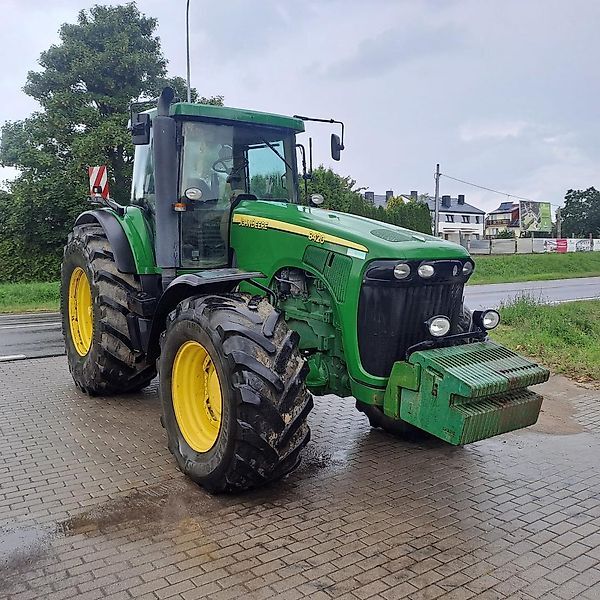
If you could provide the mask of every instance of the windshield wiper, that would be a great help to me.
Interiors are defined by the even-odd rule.
[[[266,139],[260,138],[262,142],[268,146],[284,163],[293,175],[293,169],[292,167],[274,146],[269,142]]]

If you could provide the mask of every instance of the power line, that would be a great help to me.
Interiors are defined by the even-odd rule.
[[[505,196],[510,199],[511,198],[522,200],[530,202],[539,202],[529,198],[523,197],[505,192],[500,191],[484,186],[477,184],[442,173],[440,173],[440,176],[477,188],[491,192],[500,195]],[[561,207],[557,204],[551,204],[551,206],[556,207]]]

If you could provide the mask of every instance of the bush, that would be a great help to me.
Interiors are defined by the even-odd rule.
[[[60,275],[60,264],[62,256],[62,250],[49,249],[43,253],[39,250],[33,251],[22,243],[10,239],[0,240],[0,283],[9,283],[39,281],[56,281]]]

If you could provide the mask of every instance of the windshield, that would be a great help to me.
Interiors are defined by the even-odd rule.
[[[187,188],[199,188],[204,201],[210,199],[229,201],[241,193],[254,195],[259,199],[270,199],[288,202],[297,202],[294,135],[283,130],[263,127],[240,125],[221,125],[199,122],[183,122],[184,143],[180,192],[182,198]]]

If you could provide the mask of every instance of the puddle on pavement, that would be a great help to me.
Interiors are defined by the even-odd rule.
[[[130,493],[126,496],[110,500],[87,511],[78,514],[58,523],[56,527],[57,534],[67,535],[90,534],[103,531],[109,528],[133,522],[152,523],[176,523],[202,513],[208,506],[218,501],[206,495],[200,488],[190,481],[182,479],[168,482]]]
[[[541,411],[537,423],[525,430],[551,435],[571,435],[584,432],[585,428],[581,424],[576,421],[575,416],[576,410],[570,401],[562,397],[554,398],[550,396],[546,396],[543,401]]]
[[[313,475],[325,469],[338,469],[344,467],[347,463],[350,452],[350,448],[337,449],[325,447],[323,444],[318,445],[310,443],[305,449],[302,455],[302,460],[298,469],[294,471],[294,475],[303,478]]]
[[[5,528],[0,528],[0,570],[6,573],[13,571],[17,571],[21,572],[29,569],[37,559],[45,554],[51,538],[52,530],[47,528],[31,527],[9,527]],[[0,589],[2,586],[2,581],[0,581]]]
[[[208,507],[219,503],[218,499],[209,496],[192,482],[182,478],[148,487],[143,490],[133,492],[123,497],[111,499],[95,507],[52,525],[45,527],[19,526],[0,528],[0,569],[6,578],[12,574],[21,573],[34,568],[35,562],[50,553],[54,539],[76,535],[93,535],[133,523],[154,523],[159,530],[163,529],[165,522],[177,527],[183,525],[187,533],[195,524],[195,518],[207,512]],[[0,577],[0,590],[4,581]]]

